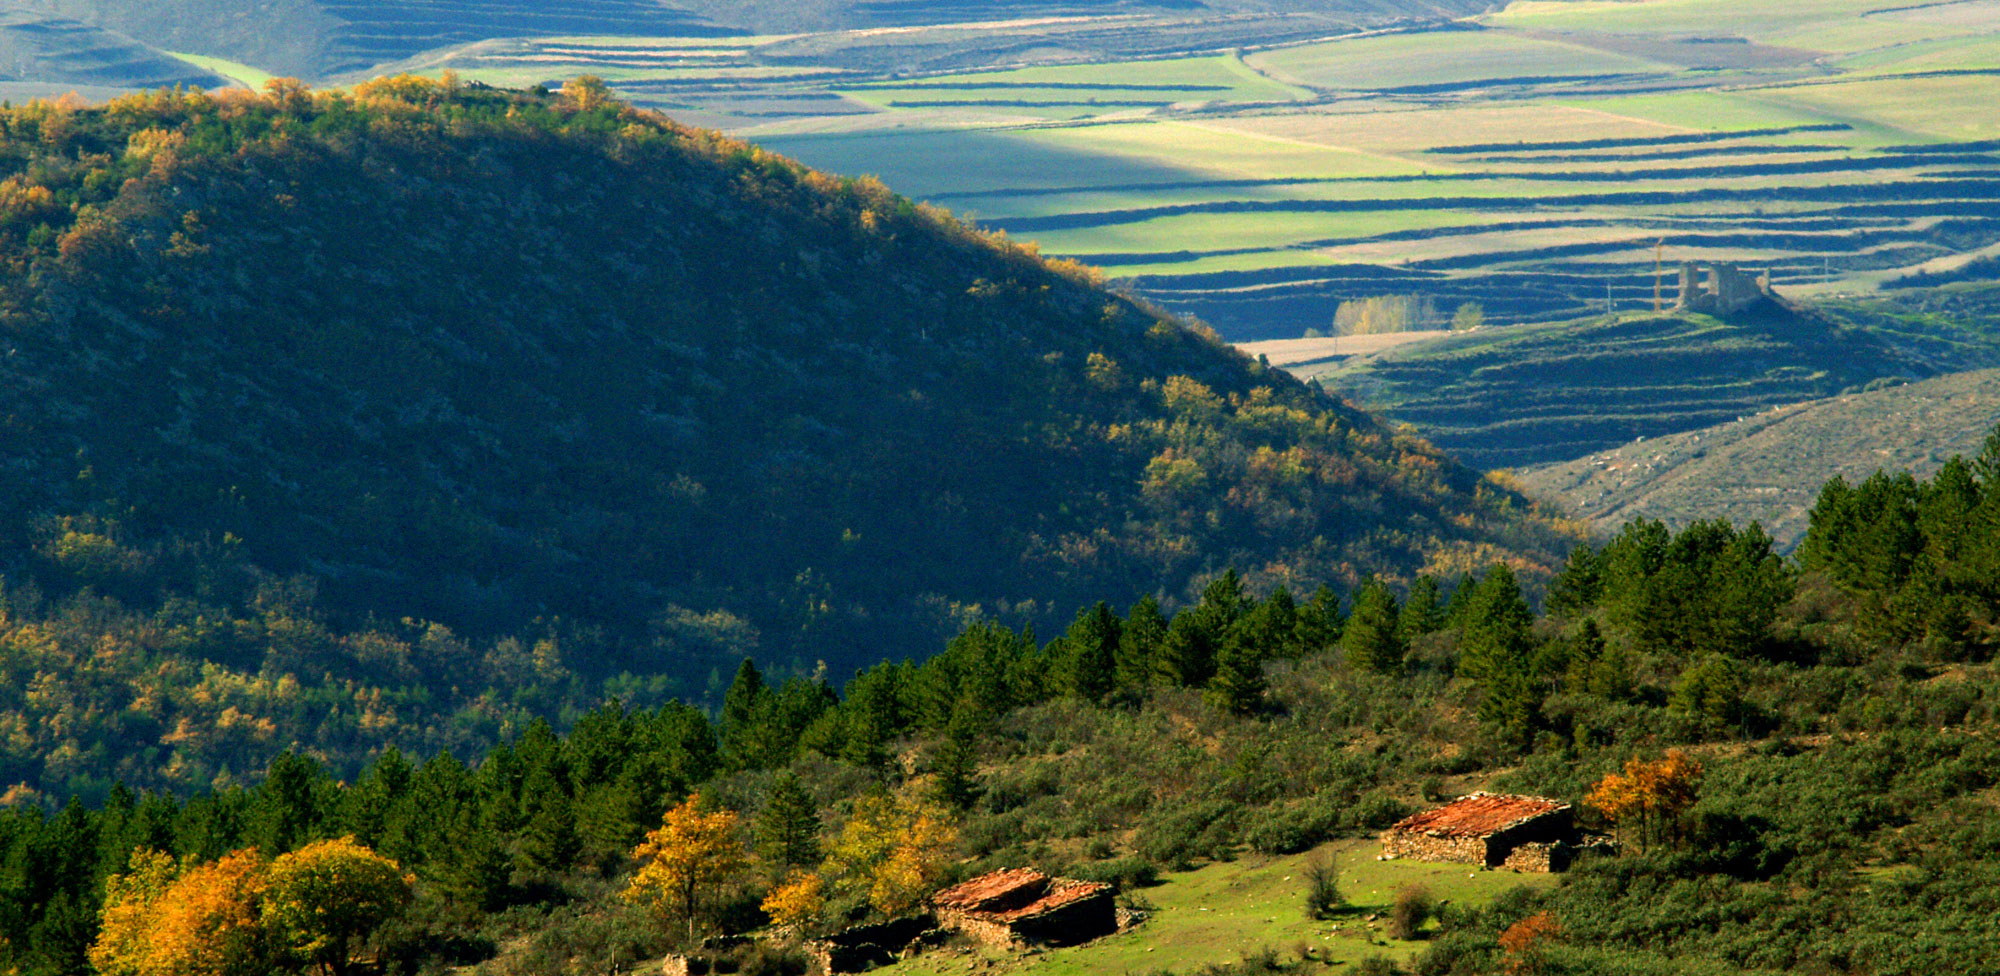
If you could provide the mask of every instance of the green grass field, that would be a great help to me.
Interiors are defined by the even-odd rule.
[[[1525,78],[1624,73],[1659,74],[1671,69],[1666,65],[1574,44],[1500,31],[1485,31],[1469,37],[1456,32],[1389,35],[1278,49],[1249,57],[1250,64],[1318,88],[1366,90]]]
[[[166,52],[175,58],[238,82],[249,88],[257,89],[274,76],[257,68],[218,58],[178,52]]]
[[[1389,939],[1384,920],[1369,921],[1369,916],[1386,913],[1400,888],[1421,884],[1437,898],[1464,905],[1482,905],[1513,886],[1552,886],[1556,877],[1409,861],[1376,861],[1380,845],[1373,841],[1342,841],[1305,854],[1286,857],[1251,856],[1163,877],[1160,884],[1130,893],[1149,907],[1147,920],[1127,931],[1080,946],[1027,954],[1016,951],[982,950],[963,956],[949,950],[927,954],[878,971],[893,976],[948,976],[977,966],[985,972],[1030,970],[1048,976],[1195,970],[1204,965],[1232,962],[1265,945],[1295,959],[1299,946],[1312,946],[1316,960],[1332,966],[1348,966],[1374,954],[1405,962],[1424,948],[1426,941]],[[1337,868],[1340,888],[1351,909],[1333,921],[1313,921],[1304,913],[1305,869],[1316,858],[1329,858]]]

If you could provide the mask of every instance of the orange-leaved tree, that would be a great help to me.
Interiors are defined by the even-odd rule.
[[[344,976],[352,967],[352,947],[402,911],[409,901],[414,878],[404,874],[398,864],[348,837],[314,843],[275,859],[269,867],[262,918],[268,934],[279,948],[314,963],[331,976]]]
[[[626,901],[648,907],[661,916],[685,919],[690,940],[694,937],[707,895],[745,867],[748,858],[737,834],[737,817],[732,811],[703,812],[696,797],[690,796],[685,802],[667,811],[661,827],[649,832],[633,853],[641,864],[624,893]]]
[[[1511,976],[1537,976],[1548,969],[1547,947],[1562,937],[1562,926],[1549,912],[1544,911],[1527,917],[1510,926],[1499,935],[1498,943],[1503,952],[1503,970]]]
[[[776,925],[801,931],[810,929],[817,924],[824,909],[824,882],[817,873],[794,869],[762,902],[760,907],[768,914]]]
[[[255,849],[236,851],[213,863],[175,865],[163,854],[142,851],[134,853],[128,873],[107,879],[101,934],[88,952],[93,965],[105,976],[262,976],[271,969],[260,916],[269,867]]]
[[[1627,826],[1634,828],[1641,850],[1655,837],[1678,844],[1681,836],[1680,827],[1682,816],[1698,797],[1703,770],[1700,762],[1678,750],[1669,750],[1662,759],[1648,761],[1635,757],[1627,762],[1622,773],[1608,774],[1594,786],[1584,800],[1588,805],[1602,812],[1619,828],[1622,840]]]

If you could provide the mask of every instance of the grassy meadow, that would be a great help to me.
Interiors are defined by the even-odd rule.
[[[878,971],[889,976],[946,976],[975,968],[987,972],[1033,971],[1042,976],[1083,976],[1097,973],[1190,972],[1205,966],[1234,963],[1264,946],[1295,959],[1304,946],[1312,949],[1311,959],[1329,966],[1351,966],[1377,954],[1405,964],[1426,946],[1425,940],[1397,940],[1386,935],[1386,915],[1399,890],[1412,885],[1425,887],[1435,898],[1465,906],[1481,906],[1515,886],[1553,887],[1555,876],[1403,860],[1377,861],[1380,844],[1365,839],[1329,843],[1312,852],[1288,856],[1246,855],[1235,861],[1209,863],[1191,871],[1163,875],[1158,884],[1126,893],[1147,912],[1146,920],[1128,930],[1087,944],[1030,954],[988,949],[964,955],[931,952]],[[1327,921],[1310,920],[1304,909],[1307,867],[1317,860],[1329,861],[1337,870],[1339,889],[1350,907],[1338,917]]]

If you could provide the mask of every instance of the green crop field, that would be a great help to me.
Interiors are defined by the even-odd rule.
[[[1301,946],[1311,946],[1314,959],[1330,966],[1350,966],[1374,954],[1405,962],[1427,945],[1423,940],[1395,940],[1385,934],[1386,922],[1369,918],[1386,912],[1401,888],[1419,884],[1437,898],[1475,907],[1518,885],[1550,886],[1556,877],[1405,860],[1377,862],[1378,842],[1344,840],[1305,854],[1283,857],[1250,856],[1163,877],[1160,884],[1127,893],[1149,906],[1146,920],[1130,930],[1080,946],[1029,954],[985,949],[964,956],[932,952],[878,971],[889,976],[948,976],[977,964],[984,971],[1010,972],[1030,969],[1045,976],[1163,971],[1190,972],[1206,965],[1233,962],[1260,946],[1295,955]],[[1306,868],[1320,857],[1335,865],[1340,889],[1351,908],[1331,921],[1311,921],[1304,910]]]
[[[1389,35],[1278,49],[1246,59],[1259,68],[1313,87],[1367,91],[1403,87],[1432,87],[1457,83],[1507,79],[1626,73],[1658,74],[1672,70],[1667,65],[1569,43],[1518,34],[1482,31],[1474,40],[1449,32]]]

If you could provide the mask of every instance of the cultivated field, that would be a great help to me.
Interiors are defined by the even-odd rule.
[[[1296,370],[1333,362],[1349,357],[1374,355],[1400,345],[1440,338],[1451,334],[1440,329],[1404,332],[1273,340],[1237,344],[1237,348],[1252,356],[1262,356],[1270,365]]]
[[[1771,272],[1780,289],[1797,295],[1872,288],[1921,270],[1953,272],[1960,256],[2000,244],[2000,116],[1983,108],[2000,70],[2000,4],[1819,0],[1749,6],[1715,0],[1524,2],[1474,18],[1367,30],[1297,15],[1181,17],[1126,13],[746,37],[583,35],[488,41],[422,54],[405,66],[518,86],[594,71],[633,98],[694,122],[721,126],[830,171],[877,174],[899,189],[1040,242],[1046,251],[1097,263],[1163,303],[1198,314],[1237,341],[1289,337],[1326,324],[1339,300],[1380,293],[1429,293],[1441,302],[1480,301],[1492,323],[1562,320],[1602,306],[1649,307],[1657,241],[1668,260],[1726,259]]]

